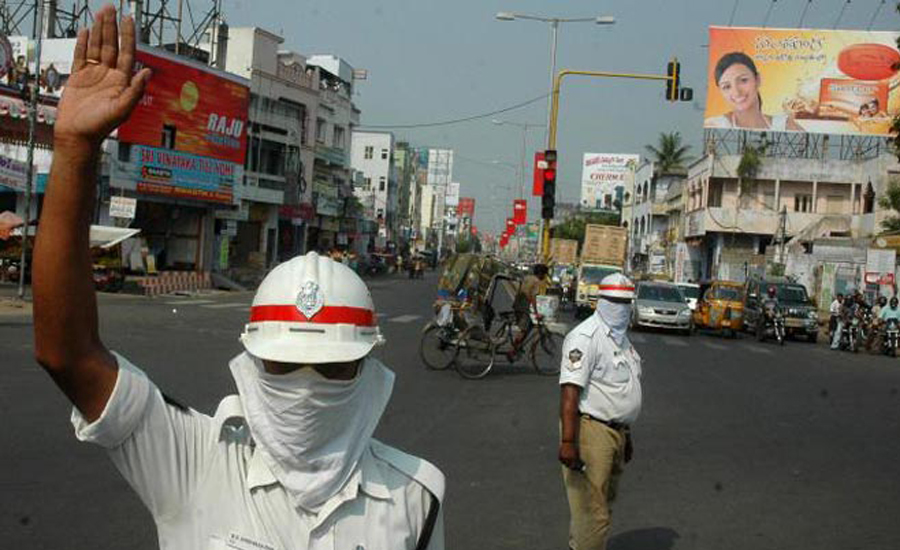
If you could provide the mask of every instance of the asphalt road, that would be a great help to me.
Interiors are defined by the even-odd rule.
[[[633,338],[644,359],[644,412],[635,428],[636,454],[623,479],[614,512],[611,550],[724,549],[900,549],[900,360],[830,351],[825,346],[789,341],[784,348],[747,339],[733,341],[702,334],[692,337],[639,332]],[[447,474],[446,522],[448,549],[565,549],[568,514],[556,457],[558,392],[555,379],[537,376],[527,367],[504,366],[481,381],[462,380],[454,371],[425,371],[416,354],[419,332],[429,316],[436,280],[431,274],[426,280],[382,279],[370,283],[388,344],[376,352],[398,374],[393,399],[376,435],[383,440],[432,461]],[[0,436],[0,549],[156,549],[153,521],[100,450],[74,440],[67,401],[31,359],[32,327],[28,316],[2,314],[0,320],[0,411],[5,421]],[[201,412],[212,413],[221,397],[235,391],[226,362],[241,349],[237,339],[253,296],[233,293],[201,298],[100,296],[103,340],[147,371],[162,389]]]

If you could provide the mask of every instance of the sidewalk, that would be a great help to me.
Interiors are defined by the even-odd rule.
[[[11,315],[31,315],[32,311],[31,294],[31,290],[30,286],[25,286],[25,296],[23,301],[18,298],[18,286],[14,283],[4,282],[0,284],[0,316]]]

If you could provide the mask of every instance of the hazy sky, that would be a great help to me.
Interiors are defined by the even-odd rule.
[[[880,4],[882,8],[872,30],[895,30],[900,24],[894,1],[870,0],[761,0],[625,0],[598,2],[583,0],[356,0],[225,0],[226,17],[231,26],[258,26],[284,35],[285,46],[305,54],[332,53],[369,72],[369,80],[359,83],[355,100],[362,112],[362,125],[414,124],[440,121],[483,113],[517,104],[548,93],[550,26],[530,21],[500,22],[493,17],[499,10],[562,17],[613,15],[618,22],[610,27],[578,22],[561,26],[557,67],[590,70],[664,73],[667,60],[674,55],[681,61],[684,84],[694,88],[695,102],[670,104],[663,100],[664,83],[602,79],[568,79],[562,91],[558,147],[560,159],[558,191],[562,200],[576,201],[580,192],[580,165],[583,152],[644,153],[644,144],[655,142],[660,132],[679,131],[697,154],[701,140],[707,56],[708,25],[761,26],[768,14],[768,27],[796,27],[802,19],[805,28],[839,28],[866,29]],[[521,155],[521,128],[493,125],[489,119],[435,128],[393,130],[397,138],[414,144],[453,148],[456,152],[454,178],[462,184],[462,195],[477,198],[476,225],[483,230],[497,231],[511,211],[511,201],[519,186],[510,167],[490,164],[493,160],[518,165]],[[496,118],[545,125],[547,104],[546,99]],[[543,128],[529,130],[529,154],[546,146]],[[535,217],[540,199],[529,200],[531,217]]]

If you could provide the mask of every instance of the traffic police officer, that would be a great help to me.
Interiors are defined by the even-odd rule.
[[[72,73],[61,100],[55,131],[55,151],[34,260],[35,357],[74,404],[72,419],[78,439],[102,446],[154,517],[161,549],[183,550],[443,549],[441,506],[445,478],[434,466],[377,441],[372,436],[392,392],[394,374],[369,354],[381,340],[371,295],[362,280],[345,265],[313,253],[287,261],[269,273],[258,289],[242,339],[245,351],[229,363],[239,394],[224,398],[213,417],[194,411],[165,396],[146,374],[122,356],[107,350],[99,336],[87,232],[93,213],[101,141],[129,115],[142,96],[149,70],[132,75],[135,46],[134,22],[123,20],[121,46],[115,9],[107,5],[96,14],[93,29],[78,34]]]
[[[641,359],[626,336],[634,295],[634,284],[622,274],[612,274],[602,280],[599,289],[599,297],[595,313],[572,330],[565,338],[560,376],[561,394],[560,418],[561,422],[561,437],[559,454],[570,510],[570,526],[569,545],[572,550],[601,550],[605,548],[610,526],[610,504],[615,497],[617,481],[631,453],[630,427],[637,418],[641,408]]]

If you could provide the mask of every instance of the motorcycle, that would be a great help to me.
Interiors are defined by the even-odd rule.
[[[861,332],[861,321],[859,316],[855,316],[848,322],[843,324],[840,342],[839,349],[846,351],[849,350],[856,354],[858,350]]]
[[[889,319],[886,323],[883,334],[882,351],[885,355],[897,356],[898,343],[900,343],[900,322],[896,319]]]
[[[775,308],[772,311],[761,316],[757,329],[757,341],[763,342],[767,337],[771,337],[775,338],[779,345],[784,345],[786,334],[784,314],[780,308]]]

